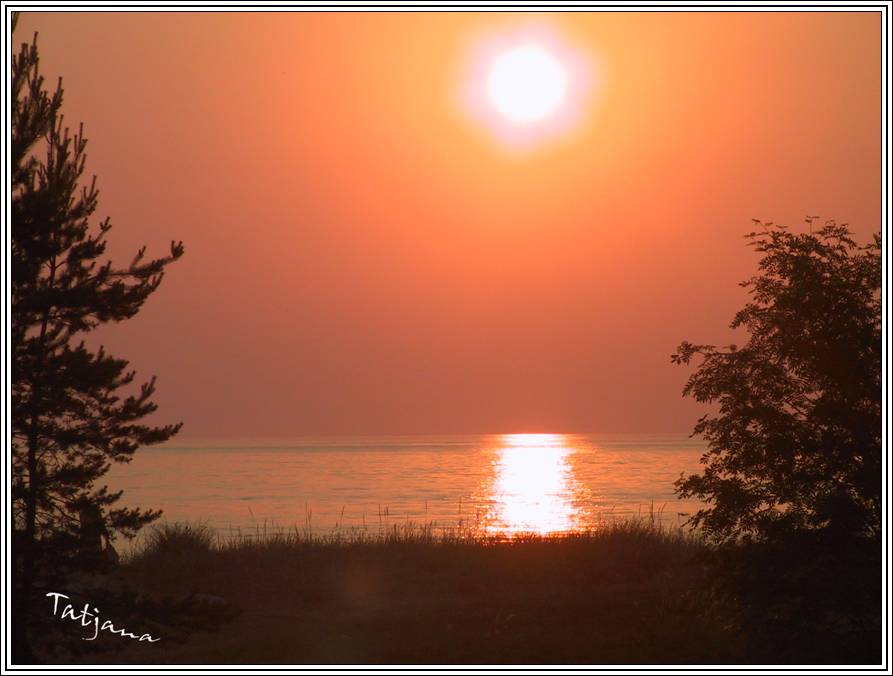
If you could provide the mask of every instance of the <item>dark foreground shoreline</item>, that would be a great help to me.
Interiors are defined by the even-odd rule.
[[[162,640],[150,644],[104,632],[92,643],[80,640],[95,631],[52,615],[52,602],[47,598],[46,640],[40,655],[44,664],[557,664],[874,664],[880,661],[880,564],[869,550],[843,553],[842,558],[824,559],[801,542],[788,553],[757,548],[721,553],[681,530],[664,530],[645,520],[610,525],[601,531],[556,538],[522,537],[504,541],[410,527],[368,537],[333,537],[312,540],[298,536],[273,536],[260,541],[219,543],[201,528],[174,525],[157,531],[144,550],[113,570],[70,585],[73,600],[101,608],[103,617],[137,635],[148,632]]]

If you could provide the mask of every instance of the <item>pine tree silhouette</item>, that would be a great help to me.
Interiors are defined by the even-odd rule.
[[[86,543],[120,534],[128,538],[161,514],[157,511],[114,507],[121,494],[97,484],[113,462],[128,462],[138,447],[162,442],[178,432],[181,424],[151,427],[139,421],[157,408],[153,402],[154,378],[129,395],[123,392],[135,379],[127,361],[86,347],[81,337],[103,323],[132,318],[161,282],[165,267],[183,255],[182,243],[171,243],[169,255],[147,261],[143,247],[128,266],[120,268],[102,260],[111,226],[107,218],[91,228],[90,219],[97,207],[96,180],[81,186],[86,159],[83,127],[74,135],[63,125],[61,81],[50,95],[40,74],[36,34],[12,59],[11,105],[12,201],[12,478],[15,625],[12,657],[19,663],[31,660],[27,631],[36,576],[49,579],[80,567],[98,565],[96,547]]]

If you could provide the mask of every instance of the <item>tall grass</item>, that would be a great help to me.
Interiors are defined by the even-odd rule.
[[[605,519],[589,529],[544,533],[519,531],[508,534],[484,529],[479,522],[469,521],[444,526],[434,522],[418,522],[410,521],[382,524],[376,529],[337,526],[333,529],[315,532],[309,527],[281,528],[267,522],[257,524],[253,530],[243,529],[221,533],[204,522],[167,522],[151,527],[127,560],[131,562],[145,557],[209,551],[233,551],[279,547],[302,547],[383,546],[391,544],[496,546],[536,542],[583,542],[592,543],[611,540],[648,541],[656,539],[665,544],[672,542],[692,546],[706,546],[700,534],[679,524],[668,524],[651,514],[623,519]]]
[[[669,527],[649,517],[608,522],[596,529],[555,534],[517,533],[509,537],[469,527],[441,527],[436,524],[399,523],[379,530],[344,529],[315,534],[305,529],[267,530],[261,525],[249,538],[244,532],[222,537],[203,523],[167,523],[154,527],[141,545],[125,559],[123,573],[139,586],[161,594],[214,593],[252,603],[258,595],[279,594],[284,597],[316,594],[322,578],[337,577],[339,569],[357,564],[385,575],[396,575],[407,584],[434,571],[461,579],[497,573],[496,569],[526,566],[542,574],[541,584],[551,584],[548,571],[554,568],[557,585],[562,571],[577,574],[576,566],[598,575],[645,576],[656,570],[683,567],[707,547],[697,534],[681,528]]]
[[[804,615],[796,601],[781,597],[766,605],[751,595],[750,607],[743,601],[741,584],[728,584],[742,552],[718,552],[696,532],[662,522],[652,511],[634,519],[608,519],[591,530],[545,535],[532,533],[490,534],[472,524],[450,527],[408,521],[372,529],[343,529],[315,533],[311,528],[271,529],[259,523],[254,532],[221,535],[202,523],[167,523],[153,529],[117,572],[125,583],[141,594],[175,600],[210,594],[247,613],[228,630],[226,641],[199,642],[163,658],[172,662],[395,663],[712,663],[849,661],[868,655],[875,634],[842,624],[836,601],[824,609],[822,595],[809,596],[819,604]],[[782,564],[778,570],[762,567],[784,589],[798,569]],[[816,618],[831,610],[830,620],[816,629]]]
[[[203,551],[209,550],[214,544],[216,539],[215,531],[208,525],[202,522],[180,522],[170,523],[164,522],[150,529],[143,544],[143,552],[152,552],[158,555],[168,555],[184,551],[188,552]]]

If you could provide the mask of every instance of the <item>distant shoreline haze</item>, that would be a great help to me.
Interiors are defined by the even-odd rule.
[[[339,433],[317,434],[227,436],[191,436],[183,434],[163,443],[145,448],[153,450],[214,447],[219,448],[257,448],[303,446],[318,444],[353,444],[362,445],[370,441],[377,443],[387,441],[411,443],[415,442],[422,443],[433,441],[441,441],[445,443],[466,441],[470,438],[500,438],[509,435],[538,435],[542,434],[594,438],[600,440],[633,440],[669,438],[689,438],[688,434],[678,431],[662,431],[640,432],[631,431],[619,432],[522,431],[507,432],[405,433],[376,434],[370,433],[337,434]],[[699,442],[694,437],[694,444]]]

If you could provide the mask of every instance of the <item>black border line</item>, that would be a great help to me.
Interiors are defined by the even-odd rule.
[[[364,9],[371,13],[377,13],[374,8],[389,9],[403,9],[412,8],[416,11],[446,9],[460,9],[479,8],[482,12],[495,13],[496,9],[528,10],[532,12],[541,11],[534,5],[500,5],[495,8],[491,5],[477,4],[439,6],[421,5],[366,5],[348,4],[338,5],[338,9]],[[717,10],[738,9],[754,6],[742,4],[736,5],[699,4],[673,5],[663,3],[650,5],[597,5],[592,8],[623,10],[633,7],[658,8],[700,9],[713,8]],[[234,4],[228,5],[216,6],[218,13],[228,13],[229,8],[244,9],[251,14],[260,10],[332,9],[332,5],[264,5]],[[120,5],[95,5],[41,4],[14,6],[25,8],[12,11],[34,11],[38,9],[69,9],[72,13],[84,9],[102,9],[120,7]],[[134,4],[125,6],[129,9],[157,9],[164,6],[164,12],[176,9],[211,9],[215,5],[181,4],[167,6]],[[856,10],[872,13],[890,5],[880,4],[851,5],[841,4],[815,6],[824,9]],[[810,11],[817,12],[817,9],[810,10],[800,5],[757,5],[768,13],[806,13]],[[578,5],[548,5],[552,13],[591,13],[593,9],[587,10]],[[769,7],[775,7],[791,10],[788,12],[779,12]],[[672,12],[672,9],[663,9],[651,13]],[[125,11],[120,10],[110,10],[110,13]],[[704,13],[721,13],[716,11]],[[698,13],[694,11],[685,13]]]
[[[887,596],[881,599],[882,608],[886,605],[888,623],[886,636],[882,636],[882,663],[875,667],[820,667],[804,665],[799,667],[720,667],[716,666],[694,667],[658,667],[645,664],[614,667],[589,667],[556,665],[536,667],[518,667],[500,664],[459,667],[391,666],[360,667],[356,665],[321,667],[311,664],[284,666],[255,665],[240,667],[191,667],[187,665],[144,667],[109,666],[105,667],[72,667],[45,665],[10,666],[6,630],[2,630],[3,661],[0,670],[4,673],[52,672],[56,673],[81,672],[153,673],[166,672],[262,673],[271,672],[411,672],[440,673],[486,671],[497,673],[514,672],[532,673],[599,672],[707,672],[714,673],[737,672],[809,673],[878,672],[890,673],[891,638],[890,633],[890,555],[892,551],[890,537],[890,481],[893,477],[893,456],[887,455],[887,502],[886,506],[887,566],[886,574],[888,583]],[[724,9],[737,9],[748,8],[757,13],[760,9],[779,14],[775,8],[790,8],[792,14],[839,9],[858,10],[881,14],[882,31],[887,28],[886,52],[881,54],[882,64],[887,66],[886,82],[888,86],[886,104],[890,103],[890,72],[891,8],[891,2],[860,4],[809,5],[741,4],[677,4],[668,2],[660,4],[642,4],[634,3],[611,5],[594,4],[586,5],[533,4],[529,5],[487,4],[480,3],[423,5],[415,4],[360,5],[334,3],[318,5],[263,5],[216,5],[233,14],[232,9],[251,8],[252,12],[260,10],[329,9],[355,8],[370,11],[385,9],[426,9],[431,11],[476,8],[495,10],[511,9],[533,11],[548,11],[566,13],[579,13],[618,8],[673,8],[680,11],[689,8],[694,10],[707,8]],[[2,2],[3,14],[0,24],[4,44],[13,9],[21,7],[20,11],[48,8],[63,8],[73,11],[85,9],[106,9],[110,11],[145,8],[157,11],[194,8],[210,11],[214,5],[174,4],[164,5],[120,4],[17,4]],[[7,107],[10,94],[9,79],[4,72],[0,117],[2,124],[0,147],[3,159],[2,176],[8,177],[11,158],[9,154]],[[884,224],[881,212],[882,258],[887,264],[887,298],[882,297],[882,307],[887,309],[887,365],[889,368],[890,350],[893,341],[889,327],[891,306],[890,301],[891,263],[888,243],[883,241]],[[886,120],[883,114],[883,98],[881,104],[881,124],[887,127],[886,160],[887,180],[883,181],[883,157],[881,168],[882,194],[886,199],[889,217],[890,207],[891,163],[890,112],[888,107]],[[9,405],[5,386],[6,378],[11,378],[7,356],[6,332],[4,330],[0,343],[3,347],[1,356],[4,390],[0,399],[0,423],[4,428]],[[6,228],[12,228],[6,217],[6,208],[12,197],[7,198],[7,185],[5,180],[2,195],[2,253],[6,252]],[[3,499],[0,511],[6,504],[7,480],[4,461],[0,469],[3,475],[0,495]],[[4,301],[8,290],[5,283],[7,272],[4,256],[0,284]],[[11,304],[4,302],[3,318],[5,326],[11,328]],[[3,603],[2,612],[6,612],[9,599],[6,586],[7,578],[4,573],[2,579]],[[10,59],[15,50],[10,35],[3,61]],[[5,535],[0,542],[5,573],[7,560]],[[888,448],[891,430],[890,411],[888,407],[886,425]],[[890,386],[889,369],[881,375],[888,375],[888,380],[882,394],[887,394],[889,403]],[[3,440],[11,439],[11,430],[4,429]],[[655,13],[669,12],[674,10],[664,9]],[[883,655],[883,645],[887,647]]]

